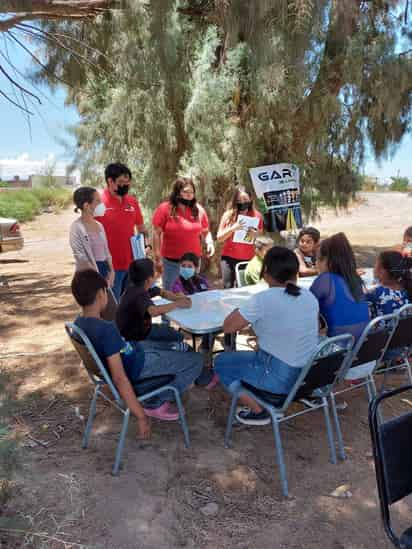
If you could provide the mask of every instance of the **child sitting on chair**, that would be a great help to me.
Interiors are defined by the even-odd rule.
[[[271,238],[264,236],[258,236],[255,240],[254,245],[255,251],[255,255],[249,262],[245,270],[244,278],[247,285],[251,285],[256,284],[262,281],[262,273],[263,261],[266,254],[269,249],[273,247],[274,242]]]
[[[171,421],[179,419],[178,411],[171,403],[173,395],[165,392],[145,402],[143,407],[136,397],[133,385],[143,378],[171,374],[176,377],[171,383],[180,393],[188,388],[200,374],[202,367],[202,358],[194,353],[174,353],[168,352],[146,353],[141,345],[130,345],[123,339],[114,323],[103,320],[100,315],[107,305],[107,294],[108,286],[106,281],[96,270],[88,269],[76,273],[72,281],[71,287],[74,298],[82,310],[81,314],[76,318],[75,323],[87,336],[104,366],[112,377],[113,382],[127,406],[138,421],[138,435],[142,438],[150,438],[150,425],[147,420],[146,415],[162,420]]]
[[[315,227],[306,227],[299,232],[297,242],[298,247],[295,252],[299,262],[299,276],[303,277],[308,276],[314,276],[320,273],[316,265],[317,259],[317,252],[320,240],[320,233]]]
[[[188,252],[183,255],[180,260],[180,268],[179,275],[172,287],[172,291],[177,294],[192,295],[196,293],[209,290],[209,284],[206,277],[199,275],[200,259],[195,253]]]
[[[404,256],[398,251],[387,250],[379,254],[374,269],[374,274],[379,283],[376,287],[366,293],[366,300],[374,306],[376,316],[391,314],[404,305],[412,301],[412,284],[410,271],[412,260]]]
[[[116,314],[116,323],[123,337],[128,341],[145,341],[150,342],[150,347],[165,350],[188,350],[188,346],[183,341],[183,336],[170,326],[161,324],[152,325],[152,317],[164,315],[178,308],[191,308],[191,300],[182,294],[176,294],[153,285],[154,281],[154,262],[148,258],[134,260],[130,265],[128,274],[129,284],[122,296]],[[160,295],[172,303],[157,305],[151,299]]]
[[[154,280],[154,264],[152,260],[146,258],[133,261],[129,268],[129,285],[123,294],[116,315],[116,323],[123,337],[134,345],[139,342],[146,352],[156,352],[160,350],[167,351],[166,363],[172,358],[177,361],[184,360],[184,356],[196,354],[191,352],[179,353],[183,356],[179,360],[179,354],[175,351],[187,351],[191,349],[183,340],[183,335],[168,325],[152,324],[152,317],[164,315],[177,308],[191,308],[191,299],[181,294],[176,294],[153,286]],[[213,378],[213,371],[204,368],[201,374],[196,380],[196,384],[211,389],[210,383]],[[156,305],[151,299],[160,295],[172,303]]]

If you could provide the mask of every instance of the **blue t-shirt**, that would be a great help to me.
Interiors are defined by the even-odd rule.
[[[110,375],[110,371],[108,367],[107,358],[115,354],[120,353],[124,369],[127,376],[132,384],[137,382],[144,364],[144,351],[139,343],[132,345],[124,340],[115,323],[92,317],[85,317],[77,316],[75,323],[86,335],[94,347],[97,354]]]
[[[310,289],[317,298],[319,302],[320,313],[325,319],[328,325],[328,336],[333,336],[345,333],[351,333],[357,340],[369,321],[369,312],[368,305],[364,297],[358,301],[354,299],[346,282],[340,275],[333,273],[322,273],[314,281]]]
[[[372,303],[375,309],[376,316],[379,316],[392,313],[404,305],[409,303],[408,295],[405,290],[395,290],[382,286],[378,286],[366,294],[366,298],[368,302]]]

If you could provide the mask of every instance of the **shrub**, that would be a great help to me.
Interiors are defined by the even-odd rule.
[[[16,219],[21,222],[27,221],[32,219],[41,212],[42,208],[48,207],[63,208],[67,206],[71,201],[72,194],[70,190],[62,188],[57,188],[39,187],[34,189],[26,189],[6,191],[0,192],[0,216],[5,217],[11,217]]]

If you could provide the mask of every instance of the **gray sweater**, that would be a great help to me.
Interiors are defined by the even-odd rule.
[[[92,268],[98,270],[91,246],[89,237],[85,226],[80,218],[73,222],[70,228],[70,245],[72,249],[76,265],[75,267],[76,271],[88,268]],[[106,260],[111,263],[111,257],[104,228],[102,224],[96,221],[100,227],[104,243],[106,255]]]

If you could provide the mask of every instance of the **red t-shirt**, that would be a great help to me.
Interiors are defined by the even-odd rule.
[[[95,218],[102,223],[105,230],[112,259],[114,270],[127,270],[130,264],[133,260],[132,250],[130,242],[130,238],[135,234],[135,227],[143,224],[143,218],[138,201],[132,196],[127,195],[123,196],[121,201],[116,197],[111,195],[106,187],[101,194],[101,198],[106,207],[105,216]]]
[[[240,260],[247,261],[251,260],[255,256],[255,252],[253,244],[238,243],[234,243],[233,240],[234,232],[224,243],[221,254],[223,256],[228,256],[235,259]],[[259,211],[254,210],[253,214],[249,212],[242,213],[242,215],[246,215],[250,217],[259,217],[258,229],[262,231],[263,225],[263,221],[262,216]]]
[[[186,206],[183,212],[179,205],[177,209],[176,217],[171,217],[171,205],[168,201],[160,204],[154,213],[152,222],[154,226],[162,229],[161,255],[166,258],[179,259],[185,253],[192,252],[201,257],[201,235],[209,230],[209,224],[207,215],[203,208],[198,204],[199,215],[197,219],[194,218],[190,208]]]

